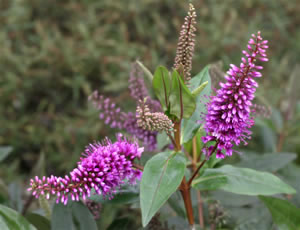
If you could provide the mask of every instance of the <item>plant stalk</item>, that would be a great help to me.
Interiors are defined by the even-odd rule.
[[[201,228],[204,228],[204,222],[203,211],[203,207],[202,203],[201,194],[199,190],[197,190],[197,194],[198,208],[199,224]],[[196,136],[195,136],[192,141],[193,160],[192,162],[193,168],[194,173],[197,169],[197,164],[198,156],[197,141]],[[201,155],[202,151],[201,152],[199,155]],[[200,158],[201,160],[201,157]]]
[[[187,182],[185,177],[184,177],[179,188],[180,191],[183,199],[187,215],[188,221],[192,229],[194,228],[194,218],[192,204],[191,200],[190,187]],[[180,128],[181,126],[181,122],[176,122],[174,126],[175,132],[174,131],[175,146],[175,150],[177,151],[181,151],[181,147],[180,138],[181,138],[180,133],[181,133]]]

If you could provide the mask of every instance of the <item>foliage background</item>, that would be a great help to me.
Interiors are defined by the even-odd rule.
[[[134,0],[128,1],[112,0],[0,0],[0,115],[0,146],[11,146],[14,151],[1,163],[0,180],[4,187],[19,186],[21,193],[21,201],[16,202],[15,209],[29,194],[23,194],[29,178],[36,174],[52,174],[61,175],[72,168],[86,144],[113,133],[98,120],[98,112],[90,108],[87,98],[96,89],[109,96],[115,97],[117,102],[122,102],[129,97],[127,88],[130,66],[133,60],[140,59],[152,72],[157,65],[161,64],[171,67],[174,59],[179,29],[187,10],[188,1],[174,0]],[[268,53],[270,61],[266,64],[257,94],[258,103],[273,107],[270,119],[261,119],[254,129],[254,136],[249,148],[257,152],[295,152],[300,155],[300,105],[299,101],[300,41],[300,3],[296,0],[246,0],[242,1],[232,0],[223,1],[215,0],[193,0],[197,14],[197,28],[196,49],[193,61],[193,74],[198,73],[206,64],[222,61],[226,71],[230,63],[239,63],[241,54],[251,33],[261,30],[263,37],[269,41],[270,47]],[[131,106],[126,102],[124,106]]]

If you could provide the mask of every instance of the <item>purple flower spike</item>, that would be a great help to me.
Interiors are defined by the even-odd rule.
[[[120,135],[119,134],[117,142],[113,143],[109,140],[107,138],[104,145],[99,143],[91,144],[88,146],[79,161],[77,168],[70,172],[70,176],[60,177],[52,176],[40,179],[36,176],[35,179],[31,179],[29,191],[32,191],[32,195],[37,198],[41,195],[45,195],[48,200],[52,194],[57,197],[56,203],[57,202],[67,203],[69,196],[74,201],[79,201],[80,196],[84,200],[88,197],[90,197],[92,189],[98,194],[101,194],[105,197],[112,198],[113,193],[127,180],[131,183],[135,183],[136,179],[140,179],[141,175],[141,172],[133,168],[133,162],[136,158],[140,158],[144,148],[140,148],[135,142],[130,142]]]
[[[242,57],[242,61],[239,67],[232,64],[229,66],[231,67],[225,76],[226,82],[224,83],[220,83],[221,89],[217,90],[216,95],[211,97],[211,101],[207,105],[207,114],[205,118],[206,123],[204,125],[207,135],[202,138],[203,142],[216,141],[217,149],[216,158],[222,158],[226,157],[221,151],[224,150],[227,156],[232,156],[232,149],[234,144],[239,145],[241,141],[247,144],[246,139],[250,139],[251,132],[249,130],[254,123],[254,119],[250,115],[252,103],[251,102],[254,98],[254,94],[258,85],[254,79],[263,75],[258,71],[264,67],[255,65],[256,60],[265,61],[269,60],[266,58],[267,40],[263,40],[259,31],[256,35],[252,34],[252,38],[248,41],[248,51],[243,51],[244,57]],[[207,154],[212,154],[208,149]]]

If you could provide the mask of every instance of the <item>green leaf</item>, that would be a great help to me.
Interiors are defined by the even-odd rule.
[[[54,230],[75,230],[75,227],[73,221],[71,208],[70,204],[66,205],[59,203],[60,204],[55,204],[53,208],[51,220],[51,229]]]
[[[67,205],[64,205],[60,203],[59,204],[55,204],[53,209],[51,223],[51,229],[54,230],[75,230],[73,229],[83,230],[87,229],[92,230],[97,230],[97,226],[95,221],[92,215],[86,206],[79,202],[75,202],[69,201]]]
[[[208,97],[210,96],[211,92],[211,81],[209,73],[209,70],[210,66],[206,66],[203,70],[190,80],[190,89],[194,91],[195,90],[200,86],[207,81],[208,83],[205,88],[201,91],[201,93],[197,95],[196,100],[196,107],[195,111],[191,117],[187,120],[184,119],[182,123],[182,143],[185,143],[192,139],[200,127],[200,124],[196,121],[201,120],[201,114],[207,113],[206,112],[206,107],[205,103],[207,103],[209,99]]]
[[[185,167],[185,159],[182,153],[163,152],[158,154],[153,157],[146,163],[141,181],[140,190],[140,201],[142,213],[142,218],[143,226],[146,226],[154,215],[160,208],[169,198],[177,189],[181,182],[184,175]]]
[[[176,70],[174,70],[172,74],[172,86],[170,96],[170,114],[175,115],[178,119],[185,118],[189,118],[194,112],[196,108],[196,103],[195,98],[190,91],[186,86],[182,80],[180,76]]]
[[[160,150],[164,148],[165,147],[170,144],[170,140],[168,136],[165,132],[161,132],[163,133],[158,133],[156,138],[157,142],[157,149]]]
[[[207,85],[208,83],[208,81],[206,81],[199,86],[199,87],[192,91],[192,95],[195,97],[199,95],[204,89]]]
[[[300,230],[300,209],[288,202],[288,201],[276,198],[263,196],[259,196],[259,197],[267,207],[269,210],[272,216],[274,222],[277,226],[279,230]]]
[[[50,230],[51,228],[50,221],[46,218],[45,217],[35,213],[30,213],[25,216],[28,221],[38,229],[45,230]]]
[[[8,146],[1,146],[0,149],[0,162],[4,160],[11,152],[12,151],[12,147]]]
[[[210,190],[221,189],[230,192],[245,195],[270,195],[282,193],[291,194],[296,192],[292,187],[288,185],[283,182],[277,177],[272,174],[265,172],[261,172],[246,168],[239,168],[228,165],[215,169],[207,169],[201,177],[193,181],[193,186],[201,190]]]
[[[246,153],[248,154],[244,154],[241,156],[242,160],[235,166],[242,167],[248,167],[256,170],[260,170],[274,172],[282,168],[292,161],[298,157],[295,153],[272,153],[264,154]]]
[[[83,203],[79,202],[73,202],[72,205],[72,213],[76,223],[78,223],[78,229],[81,230],[86,230],[84,229],[92,230],[96,230],[98,229],[95,221],[93,216],[89,210]]]
[[[0,229],[3,230],[7,229],[10,230],[36,230],[36,228],[32,225],[21,215],[15,211],[14,210],[2,205],[0,205]]]
[[[143,65],[143,63],[141,63],[141,62],[137,60],[136,62],[140,67],[143,71],[145,75],[146,76],[147,76],[150,81],[150,83],[153,79],[153,75],[148,68]]]
[[[159,66],[156,70],[154,75],[152,83],[153,89],[155,94],[159,100],[165,112],[168,108],[169,104],[169,98],[171,87],[171,83],[169,73],[167,69],[163,66]]]
[[[114,195],[113,199],[109,200],[110,199],[103,199],[103,197],[99,195],[92,195],[89,199],[94,201],[97,202],[101,203],[118,204],[128,204],[138,202],[139,197],[138,194],[138,193],[131,191],[124,191],[126,192],[121,192]]]

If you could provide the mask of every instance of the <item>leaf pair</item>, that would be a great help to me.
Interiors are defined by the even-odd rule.
[[[164,111],[180,120],[183,118],[188,118],[194,113],[196,106],[195,96],[191,92],[183,82],[182,78],[175,69],[170,77],[170,75],[168,70],[164,66],[159,66],[156,70],[153,79],[152,83],[154,92],[161,104]]]

